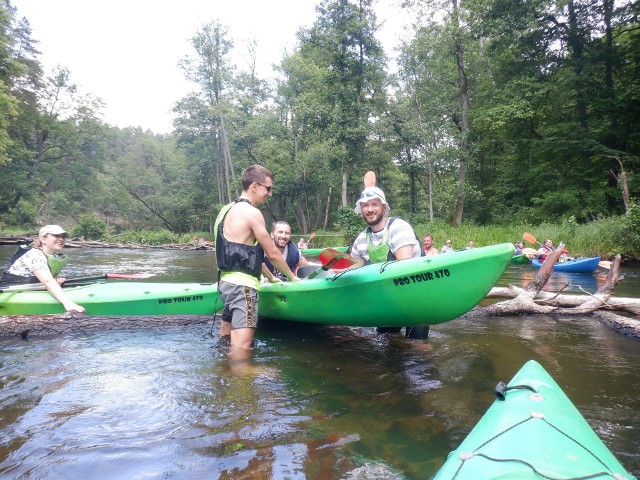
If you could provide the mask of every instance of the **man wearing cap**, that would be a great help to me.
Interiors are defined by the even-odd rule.
[[[351,255],[359,260],[356,266],[364,266],[367,262],[374,263],[418,257],[423,255],[419,240],[410,224],[401,218],[388,216],[390,209],[383,191],[379,187],[365,187],[356,203],[355,213],[362,216],[368,225],[366,229],[362,231],[356,239],[351,249]]]
[[[40,229],[38,238],[31,246],[24,248],[19,248],[5,268],[4,273],[0,282],[0,286],[16,285],[41,282],[51,295],[63,305],[66,311],[72,311],[82,313],[86,310],[69,299],[60,286],[64,282],[64,278],[58,276],[64,266],[66,258],[62,253],[65,244],[65,240],[69,235],[60,225],[47,225]]]

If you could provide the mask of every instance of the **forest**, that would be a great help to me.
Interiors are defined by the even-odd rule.
[[[640,213],[634,202],[640,192],[636,176],[640,155],[640,5],[638,1],[608,0],[405,0],[399,8],[410,9],[413,20],[393,71],[375,34],[382,20],[374,15],[373,0],[320,0],[312,26],[298,30],[295,49],[280,60],[275,81],[258,78],[255,69],[240,69],[229,60],[235,45],[228,26],[215,19],[201,25],[189,40],[192,48],[176,66],[196,87],[187,97],[175,99],[173,132],[161,135],[135,126],[121,129],[101,121],[102,100],[74,85],[73,73],[63,66],[46,73],[39,58],[37,34],[8,0],[0,1],[0,228],[48,223],[72,224],[89,215],[105,221],[114,232],[135,229],[165,229],[176,233],[210,231],[219,208],[239,194],[241,171],[250,164],[265,164],[275,175],[273,197],[264,208],[265,217],[289,220],[295,233],[332,229],[352,213],[365,171],[374,170],[394,213],[417,223],[445,222],[449,225],[535,225],[545,222],[583,224],[614,216],[631,229],[640,250]]]

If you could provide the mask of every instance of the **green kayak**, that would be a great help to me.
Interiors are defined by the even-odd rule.
[[[520,254],[518,255],[513,255],[511,259],[511,263],[518,264],[528,264],[530,261],[528,257],[524,254]]]
[[[65,293],[76,303],[84,307],[87,315],[98,316],[176,315],[186,315],[190,314],[205,315],[213,313],[223,307],[217,292],[216,284],[120,282],[115,282],[97,283],[89,285],[65,288]],[[0,315],[20,315],[64,313],[64,308],[46,291],[21,291],[0,293]]]
[[[384,327],[425,325],[446,322],[466,313],[480,302],[496,283],[509,264],[514,248],[512,244],[506,243],[498,245],[451,253],[371,265],[323,277],[298,281],[263,285],[260,292],[259,314],[263,318],[335,325]]]
[[[318,255],[325,249],[323,248],[307,248],[305,249],[300,249],[300,252],[304,255]],[[336,250],[342,252],[346,252],[349,250],[349,246],[343,246],[341,247],[332,247]]]
[[[467,312],[481,301],[498,280],[508,265],[513,251],[511,243],[446,254],[371,265],[352,270],[339,272],[328,271],[313,279],[261,285],[259,312],[261,318],[347,326],[400,327],[442,323],[453,319]],[[215,284],[108,282],[64,289],[74,302],[85,307],[87,315],[138,315],[211,314],[223,307]],[[62,306],[46,291],[0,292],[0,315],[64,313]]]
[[[496,388],[497,399],[457,449],[449,454],[447,460],[432,480],[454,479],[458,480],[473,479],[560,479],[613,478],[617,480],[636,478],[627,472],[596,434],[562,390],[538,362],[531,360],[524,365],[507,386],[500,382]]]

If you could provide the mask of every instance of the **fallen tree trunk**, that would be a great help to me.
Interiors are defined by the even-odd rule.
[[[624,278],[620,273],[620,263],[621,259],[619,255],[612,261],[604,284],[592,295],[566,295],[559,293],[541,292],[553,270],[553,266],[560,256],[561,243],[557,250],[548,256],[537,275],[524,289],[512,286],[497,288],[492,289],[486,298],[511,298],[505,301],[486,306],[476,307],[465,315],[474,318],[490,317],[537,313],[570,316],[583,315],[593,315],[606,325],[620,333],[640,340],[640,321],[615,313],[617,311],[634,315],[640,315],[640,299],[610,297],[614,287]]]
[[[535,302],[546,305],[557,307],[576,307],[582,305],[586,299],[586,295],[575,295],[563,294],[541,291],[534,299]],[[605,304],[602,305],[601,309],[608,310],[615,310],[630,313],[634,315],[640,315],[640,298],[613,297],[609,297]],[[515,298],[524,289],[510,285],[506,287],[494,287],[485,298]]]

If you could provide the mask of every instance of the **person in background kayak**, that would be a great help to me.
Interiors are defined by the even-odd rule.
[[[524,242],[520,240],[514,242],[515,250],[513,255],[521,255],[523,252],[523,248],[525,248]]]
[[[538,255],[538,259],[540,262],[544,262],[549,254],[555,250],[553,243],[551,239],[547,238],[544,241],[542,246],[537,251]],[[564,248],[560,256],[562,257],[560,261],[563,261],[567,259],[567,254],[570,252]]]
[[[452,241],[450,240],[446,240],[445,244],[442,248],[441,251],[441,253],[449,253],[454,252],[454,250],[452,246]]]
[[[439,252],[439,250],[433,246],[433,236],[429,233],[427,233],[423,238],[423,250],[425,254],[425,256],[437,255]]]
[[[465,246],[465,250],[473,249],[476,248],[474,240],[469,240],[469,241],[466,247]]]
[[[263,262],[265,255],[273,265],[291,281],[298,280],[289,267],[266,230],[264,217],[257,207],[264,204],[272,195],[273,175],[268,169],[260,165],[252,165],[244,170],[242,177],[242,193],[239,198],[222,208],[217,217],[214,228],[216,257],[220,278],[218,285],[218,290],[225,306],[220,327],[220,336],[230,338],[230,345],[233,353],[247,352],[252,348],[255,331],[258,321],[258,294],[261,272],[266,272]]]
[[[297,246],[291,240],[291,226],[285,221],[277,221],[272,224],[271,236],[275,245],[285,260],[291,271],[295,272],[298,266],[307,266],[309,263],[304,256],[302,256]],[[264,263],[269,271],[275,279],[281,280],[286,280],[286,276],[280,271],[266,258]],[[273,283],[274,279],[267,275],[268,280]]]
[[[62,254],[65,244],[65,240],[69,235],[60,225],[46,225],[40,229],[38,238],[31,246],[19,249],[14,255],[5,269],[0,283],[0,287],[41,282],[52,296],[63,305],[66,311],[84,313],[85,308],[73,302],[64,292],[61,287],[64,282],[64,278],[59,276],[66,262],[66,256]]]
[[[303,237],[302,236],[299,240],[297,245],[299,249],[307,249],[309,244],[305,241]]]
[[[355,213],[362,216],[369,226],[358,235],[351,248],[351,256],[359,260],[354,268],[364,266],[367,262],[375,263],[419,257],[424,255],[419,241],[413,229],[409,223],[398,217],[389,217],[389,207],[384,193],[379,187],[366,187],[356,202]]]

